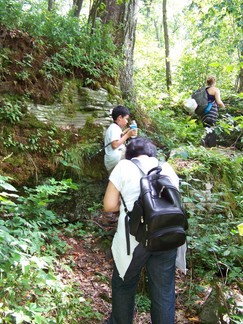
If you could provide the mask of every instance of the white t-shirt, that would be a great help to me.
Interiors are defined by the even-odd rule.
[[[106,168],[108,171],[112,170],[121,159],[125,147],[124,143],[118,147],[119,148],[113,149],[111,145],[108,145],[105,149],[104,163]],[[104,141],[105,146],[110,143],[121,138],[122,134],[122,130],[117,124],[113,123],[108,127],[106,131]]]
[[[123,197],[129,211],[132,210],[134,202],[138,198],[140,191],[140,178],[144,175],[134,163],[129,160],[124,159],[119,162],[111,173],[109,179],[114,185]],[[111,247],[114,261],[118,270],[120,277],[123,279],[132,259],[134,250],[139,243],[136,240],[134,236],[130,235],[130,243],[131,251],[130,255],[127,255],[127,246],[125,230],[125,213],[123,204],[120,205],[120,215],[118,220],[117,231],[114,236]],[[158,166],[158,160],[155,158],[146,156],[136,157],[141,162],[144,172],[147,172],[154,167]],[[166,161],[163,165],[161,174],[169,176],[173,184],[178,188],[179,186],[179,179],[171,166]],[[185,268],[185,263],[181,266]],[[183,260],[185,261],[185,256]]]

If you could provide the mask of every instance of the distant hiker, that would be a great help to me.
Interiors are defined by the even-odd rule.
[[[209,76],[207,79],[207,85],[206,89],[208,100],[208,105],[205,109],[203,113],[200,117],[205,128],[206,134],[203,138],[202,141],[202,145],[206,146],[207,147],[211,147],[216,146],[216,135],[214,129],[218,116],[218,107],[225,107],[225,106],[221,99],[220,95],[220,91],[216,86],[216,77],[214,76]]]
[[[113,122],[106,131],[104,139],[105,151],[104,162],[106,169],[110,173],[117,163],[124,157],[125,153],[125,142],[131,137],[136,135],[137,131],[133,129],[128,128],[123,131],[121,130],[127,125],[130,114],[129,110],[125,106],[118,105],[112,110],[112,114]]]
[[[121,195],[126,203],[128,210],[131,210],[140,193],[140,180],[144,173],[131,160],[136,157],[145,173],[158,165],[157,153],[155,145],[147,139],[139,137],[134,139],[127,145],[125,155],[126,159],[120,160],[111,173],[109,178],[109,182],[104,197],[104,212],[114,212],[119,211],[118,226],[112,242],[112,253],[114,261],[114,266],[112,278],[112,312],[110,318],[104,323],[113,324],[132,324],[134,314],[135,298],[140,272],[145,265],[147,270],[151,302],[151,317],[152,323],[175,324],[175,266],[179,267],[185,274],[185,252],[186,248],[185,244],[180,247],[158,252],[152,252],[147,249],[130,234],[130,241],[131,253],[127,255],[126,233],[124,223],[126,215],[123,204],[120,199]],[[161,174],[168,176],[175,187],[179,188],[179,179],[170,164],[166,162],[163,164]]]

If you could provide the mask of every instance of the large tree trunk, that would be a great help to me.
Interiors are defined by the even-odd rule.
[[[135,100],[134,87],[133,81],[134,55],[134,51],[135,39],[137,20],[136,16],[137,12],[137,0],[130,0],[128,4],[125,6],[125,10],[123,19],[124,27],[125,25],[123,38],[124,40],[122,45],[123,47],[123,51],[125,63],[123,68],[121,72],[120,79],[121,88],[125,98],[130,98]]]
[[[243,68],[240,69],[239,80],[238,93],[243,93]]]
[[[73,12],[74,17],[78,17],[80,16],[81,8],[82,10],[83,0],[73,0],[73,6],[72,4]]]
[[[242,93],[243,91],[243,69],[241,66],[240,71],[238,78],[237,87],[237,91],[238,93]],[[241,65],[242,67],[243,59],[243,50],[241,53],[240,60]]]
[[[166,80],[167,90],[169,91],[172,83],[171,76],[170,57],[169,37],[168,33],[167,16],[167,0],[163,0],[163,26],[164,32],[165,50],[165,57],[166,75]]]
[[[55,0],[48,0],[48,11],[52,11],[54,8]]]
[[[138,4],[137,0],[124,0],[118,4],[117,0],[106,0],[102,1],[102,7],[103,9],[105,4],[105,10],[101,10],[101,0],[95,0],[91,9],[89,17],[89,22],[91,22],[93,27],[95,25],[95,21],[98,16],[101,19],[103,24],[112,24],[113,32],[113,40],[117,48],[118,52],[123,54],[124,61],[124,65],[121,71],[119,80],[120,82],[120,87],[122,91],[124,98],[134,99],[133,70],[133,59],[135,39],[135,35],[137,20],[137,8]]]

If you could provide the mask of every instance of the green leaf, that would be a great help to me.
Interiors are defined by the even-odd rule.
[[[14,192],[18,191],[10,184],[5,182],[2,182],[0,179],[0,186],[6,190],[12,191],[16,191]]]

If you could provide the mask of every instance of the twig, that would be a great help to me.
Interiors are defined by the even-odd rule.
[[[36,183],[38,183],[38,169],[35,163],[30,154],[27,154],[27,155],[29,159],[32,163],[35,169],[35,171]]]
[[[10,153],[10,154],[2,159],[1,162],[2,163],[13,155],[13,152]]]

